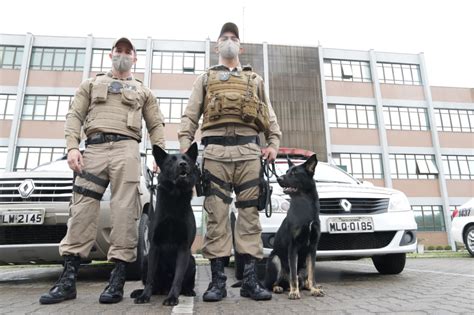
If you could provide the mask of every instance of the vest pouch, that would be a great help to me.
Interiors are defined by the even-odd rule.
[[[257,117],[257,108],[258,104],[255,99],[245,98],[242,107],[242,120],[250,123],[254,122]]]
[[[241,116],[241,109],[242,97],[240,93],[228,92],[227,92],[223,94],[222,111],[225,114],[237,115]]]
[[[138,107],[134,106],[129,111],[127,117],[127,127],[133,131],[139,133],[141,132],[142,124],[142,108],[143,107],[139,106]]]
[[[126,89],[122,89],[122,93],[121,102],[126,105],[133,106],[137,104],[138,100],[138,93],[136,90],[128,89],[124,88]]]
[[[108,90],[108,84],[106,83],[96,83],[92,85],[91,97],[91,101],[93,104],[102,103],[106,101],[107,100]]]
[[[207,110],[209,119],[211,121],[217,120],[220,118],[221,114],[221,103],[218,97],[219,96],[216,96],[212,97],[207,106]]]
[[[261,132],[262,131],[266,131],[268,130],[270,126],[269,115],[269,110],[267,104],[263,102],[259,102],[259,107],[257,113],[257,118],[255,119],[255,123]]]

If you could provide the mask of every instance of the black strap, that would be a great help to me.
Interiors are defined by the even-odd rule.
[[[82,172],[77,174],[80,177],[92,182],[105,188],[107,188],[109,181],[105,179],[103,179],[90,173],[83,170]]]
[[[208,172],[209,178],[212,181],[218,185],[222,188],[228,191],[232,191],[232,184],[224,181],[212,174],[213,173]]]
[[[226,195],[217,189],[211,189],[210,193],[212,194],[210,195],[215,195],[223,200],[224,203],[229,204],[232,202],[233,198],[230,197]]]
[[[245,182],[242,184],[238,186],[235,186],[234,189],[235,193],[240,193],[240,192],[255,186],[257,186],[260,184],[260,180],[261,179],[258,178]]]
[[[102,198],[102,194],[96,192],[85,188],[81,186],[73,185],[73,189],[72,190],[77,193],[81,194],[85,196],[93,198],[100,201]]]
[[[259,137],[257,136],[209,136],[201,139],[202,146],[206,146],[210,144],[215,144],[219,145],[228,146],[243,145],[251,143],[259,144]]]
[[[254,207],[258,206],[258,199],[252,199],[254,200],[237,201],[235,202],[235,206],[238,208],[243,208]]]

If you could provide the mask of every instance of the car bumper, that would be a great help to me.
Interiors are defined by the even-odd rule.
[[[463,234],[464,229],[467,224],[472,223],[473,223],[474,219],[474,217],[471,217],[467,216],[465,217],[456,217],[452,220],[451,225],[451,234],[454,240],[455,241],[459,243],[464,243]]]
[[[328,218],[339,217],[332,215],[321,215],[321,240],[317,254],[320,257],[342,257],[346,256],[359,257],[365,257],[396,253],[406,253],[416,251],[416,230],[417,226],[412,211],[400,211],[366,215],[360,215],[355,217],[371,217],[374,224],[374,232],[368,233],[354,233],[332,234],[328,233]],[[264,214],[260,214],[262,226],[262,236],[264,243],[264,255],[268,256],[272,250],[270,245],[269,238],[273,237],[278,229],[286,214],[282,213],[274,213],[271,218],[266,218]],[[362,245],[363,249],[358,249],[346,248],[352,246],[357,248],[357,237]],[[354,245],[344,244],[346,240],[352,241]],[[405,241],[411,237],[411,241],[407,242]],[[344,249],[336,248],[339,246]],[[331,247],[335,248],[333,251]]]

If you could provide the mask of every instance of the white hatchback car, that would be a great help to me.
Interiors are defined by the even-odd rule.
[[[376,268],[381,274],[398,274],[404,269],[407,253],[415,251],[417,244],[416,235],[417,225],[408,200],[404,193],[397,190],[373,186],[371,183],[359,181],[339,168],[320,161],[316,167],[315,176],[320,203],[321,237],[319,243],[317,254],[318,259],[356,259],[366,257],[371,257]],[[262,236],[265,258],[270,254],[276,233],[286,215],[289,205],[289,196],[285,194],[273,175],[270,179],[273,188],[272,201],[272,217],[267,218],[264,211],[260,213],[260,217],[262,228]],[[276,175],[281,175],[285,173],[288,167],[287,160],[277,159],[276,164]],[[241,267],[237,253],[236,258],[236,274],[238,278]],[[234,214],[230,222],[235,223],[236,210],[233,205],[232,210]],[[304,161],[292,160],[296,164]]]
[[[453,217],[451,225],[451,234],[453,238],[456,242],[463,243],[466,248],[469,252],[472,257],[474,257],[474,197],[453,212]]]

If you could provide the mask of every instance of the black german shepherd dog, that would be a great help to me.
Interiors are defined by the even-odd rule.
[[[276,293],[282,293],[289,287],[288,299],[300,299],[300,286],[310,291],[312,296],[323,296],[324,294],[321,288],[315,286],[315,266],[316,252],[321,232],[319,215],[320,207],[318,195],[313,177],[317,163],[317,158],[315,153],[303,164],[296,166],[288,159],[289,168],[285,175],[279,176],[277,180],[284,192],[290,195],[290,208],[275,237],[273,249],[267,261],[266,274],[264,284],[266,288]]]
[[[158,146],[153,145],[153,156],[161,171],[158,177],[158,189],[155,211],[151,219],[151,226],[149,233],[150,247],[148,257],[148,266],[141,278],[146,288],[135,290],[130,294],[135,303],[148,303],[152,294],[167,294],[163,304],[170,306],[177,305],[179,295],[192,296],[196,295],[194,290],[196,267],[194,258],[191,253],[191,247],[196,235],[196,225],[191,203],[193,188],[198,181],[199,173],[196,163],[198,152],[197,144],[193,143],[185,154],[168,154]]]

